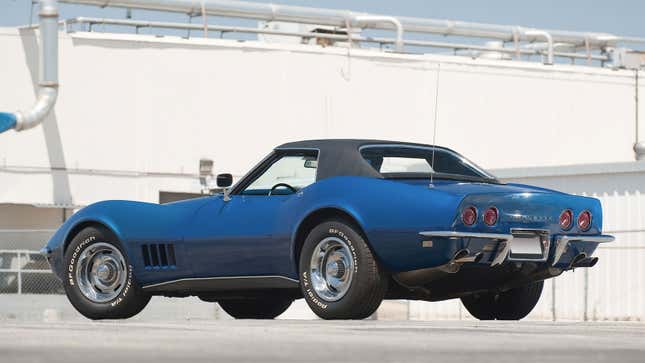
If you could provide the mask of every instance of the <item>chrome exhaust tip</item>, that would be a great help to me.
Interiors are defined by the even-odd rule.
[[[457,258],[454,259],[453,262],[459,264],[471,263],[475,263],[479,262],[482,258],[483,257],[483,253],[481,252],[477,252],[479,253],[471,254],[473,255],[467,254],[464,256]]]
[[[595,266],[599,260],[598,257],[586,257],[586,254],[585,257],[575,260],[574,258],[574,261],[571,266],[571,268],[579,268],[577,267],[584,268],[589,268]]]
[[[451,261],[451,262],[455,262],[460,259],[467,257],[470,253],[471,252],[467,249],[461,249],[455,253]]]
[[[479,252],[472,255],[468,249],[462,249],[455,253],[452,259],[446,266],[445,270],[450,273],[454,273],[458,272],[463,264],[470,263],[475,263],[480,261],[483,257],[483,253]]]
[[[572,269],[576,267],[579,262],[583,260],[587,257],[586,253],[582,252],[584,253],[580,253],[573,258],[570,263],[568,267],[568,269]]]

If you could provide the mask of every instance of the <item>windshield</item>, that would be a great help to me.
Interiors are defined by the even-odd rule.
[[[317,169],[317,154],[309,152],[303,155],[285,155],[276,160],[241,193],[248,195],[274,195],[291,194],[315,182]],[[277,185],[281,188],[276,189]]]
[[[498,182],[494,177],[462,156],[450,150],[441,148],[392,145],[376,145],[374,146],[365,146],[360,149],[362,157],[377,171],[384,177],[393,179],[402,178],[408,179],[417,178],[430,178],[431,174],[436,179],[449,179],[469,181]]]

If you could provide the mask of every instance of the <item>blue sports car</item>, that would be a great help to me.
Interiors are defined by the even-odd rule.
[[[278,147],[233,186],[230,173],[216,176],[223,193],[192,200],[160,205],[128,201],[106,201],[87,206],[64,223],[43,249],[56,275],[62,280],[70,302],[81,314],[92,319],[130,318],[142,310],[154,294],[172,297],[197,296],[206,302],[216,302],[234,318],[272,319],[285,311],[295,299],[304,298],[312,310],[323,319],[363,319],[374,313],[384,299],[411,299],[433,301],[460,298],[470,313],[478,319],[518,320],[528,315],[540,298],[544,280],[577,267],[593,267],[599,259],[591,256],[598,244],[613,241],[613,237],[601,234],[602,216],[599,200],[523,185],[504,183],[450,149],[428,145],[374,140],[317,140],[288,143]]]

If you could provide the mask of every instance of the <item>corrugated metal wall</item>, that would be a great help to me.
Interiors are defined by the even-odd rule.
[[[506,179],[509,181],[536,185],[576,194],[596,197],[601,200],[604,212],[603,228],[605,233],[616,235],[616,242],[609,244],[601,245],[595,255],[599,257],[598,265],[590,269],[576,269],[546,282],[542,296],[538,305],[530,315],[529,319],[552,320],[645,320],[645,286],[642,281],[645,276],[645,189],[645,172],[615,173],[609,171],[605,174],[597,175],[567,175],[543,177],[527,177]],[[411,302],[409,312],[410,318],[423,320],[440,319],[473,319],[457,300],[436,303],[422,302]]]

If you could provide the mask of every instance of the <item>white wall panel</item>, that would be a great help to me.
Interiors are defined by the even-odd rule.
[[[277,144],[298,139],[334,137],[357,137],[432,142],[436,83],[439,74],[437,142],[456,149],[487,168],[499,168],[625,161],[633,160],[634,120],[634,72],[575,66],[489,60],[451,56],[387,54],[379,51],[210,39],[186,39],[122,34],[60,33],[60,98],[55,110],[43,125],[24,133],[7,132],[0,137],[0,184],[8,185],[11,180],[4,167],[84,169],[181,174],[197,172],[198,159],[205,157],[215,160],[215,170],[242,174]],[[27,107],[33,102],[37,63],[37,42],[33,32],[0,28],[0,45],[5,51],[0,59],[0,111]],[[85,194],[59,175],[39,186],[57,191],[47,194],[0,191],[0,201],[23,202],[57,202],[88,204],[100,197]],[[133,189],[115,191],[146,201],[155,193],[136,194]],[[160,189],[165,186],[151,182],[150,187]]]

